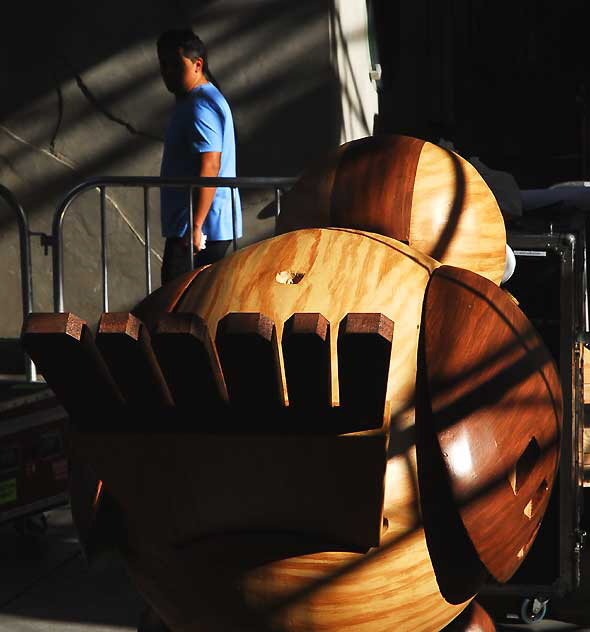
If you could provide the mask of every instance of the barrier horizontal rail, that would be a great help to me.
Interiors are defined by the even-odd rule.
[[[50,243],[53,248],[53,280],[54,312],[64,312],[64,298],[63,279],[64,275],[62,230],[65,216],[74,200],[81,194],[92,189],[98,189],[100,193],[102,285],[103,301],[103,311],[108,311],[108,282],[106,212],[106,187],[143,189],[144,195],[145,268],[146,272],[146,294],[151,293],[151,265],[150,261],[151,239],[149,224],[149,190],[153,188],[183,188],[188,191],[189,225],[193,224],[193,189],[204,187],[216,187],[230,188],[232,192],[232,210],[233,248],[237,250],[236,221],[236,190],[262,190],[275,189],[275,217],[280,213],[280,197],[283,190],[293,185],[297,178],[283,177],[201,177],[195,178],[179,177],[175,178],[151,176],[106,176],[89,179],[79,184],[68,192],[57,208],[53,218]],[[189,264],[193,266],[192,256]]]

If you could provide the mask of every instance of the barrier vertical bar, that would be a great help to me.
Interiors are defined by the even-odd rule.
[[[106,242],[107,238],[106,219],[106,191],[104,186],[99,186],[100,196],[100,208],[101,230],[101,258],[103,282],[102,286],[103,292],[103,312],[108,312],[108,278],[107,255],[107,247]]]
[[[145,246],[146,283],[146,288],[147,294],[150,294],[152,290],[151,271],[151,233],[149,223],[149,187],[145,186],[143,187],[144,197],[144,224]]]
[[[194,270],[194,259],[193,254],[194,250],[193,239],[193,230],[194,223],[193,216],[194,212],[193,203],[193,190],[194,188],[191,184],[189,187],[189,219],[187,228],[188,236],[188,248],[189,266],[189,270]]]
[[[276,189],[275,187],[275,235],[277,231],[278,220],[281,210],[280,206],[281,202],[281,189],[277,187]]]
[[[51,240],[53,248],[53,280],[54,312],[64,312],[64,299],[63,220],[73,201],[82,193],[91,189],[101,192],[103,240],[103,270],[107,263],[106,226],[106,190],[106,186],[127,187],[148,187],[148,196],[150,187],[175,187],[188,190],[190,222],[194,221],[194,188],[204,186],[227,187],[232,189],[232,219],[234,234],[234,250],[237,249],[237,196],[241,187],[250,190],[270,189],[275,191],[275,195],[281,196],[285,187],[289,187],[295,182],[295,178],[170,178],[138,176],[128,176],[123,177],[111,176],[87,180],[81,183],[68,192],[57,208],[53,218]],[[108,273],[104,270],[104,298],[108,309]],[[187,253],[190,269],[195,266],[191,247]],[[150,245],[147,249],[150,255],[151,264],[151,234]],[[277,209],[280,213],[280,199]],[[192,235],[192,224],[190,229]]]
[[[233,241],[233,250],[236,251],[237,249],[237,228],[236,205],[236,199],[237,187],[231,187],[230,192],[231,190],[232,214],[232,219]]]
[[[64,211],[62,206],[55,215],[52,228],[53,256],[53,279],[54,301],[54,311],[60,313],[64,311],[64,297],[63,278],[64,274],[63,263],[63,242],[61,233]]]
[[[0,194],[13,209],[15,211],[19,230],[20,254],[21,287],[22,297],[23,321],[33,311],[32,269],[31,259],[30,238],[28,220],[23,208],[11,191],[0,184]],[[36,368],[29,356],[25,353],[25,372],[27,381],[32,382],[36,380]]]

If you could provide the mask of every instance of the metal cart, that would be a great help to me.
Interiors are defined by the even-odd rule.
[[[539,226],[538,220],[531,229],[545,228],[545,232],[509,231],[507,241],[514,251],[517,263],[514,275],[504,286],[519,302],[520,307],[537,329],[552,353],[560,372],[564,403],[560,466],[548,508],[532,548],[522,565],[508,583],[500,584],[490,581],[481,592],[481,601],[494,611],[500,603],[506,606],[504,616],[529,623],[540,620],[545,616],[548,601],[553,597],[562,597],[574,591],[580,585],[581,555],[585,534],[581,527],[583,503],[583,430],[584,423],[582,358],[583,344],[588,325],[585,230],[583,217],[577,216]]]

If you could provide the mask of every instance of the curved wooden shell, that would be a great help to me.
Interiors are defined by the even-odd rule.
[[[504,273],[506,236],[503,219],[493,194],[474,167],[458,155],[427,142],[406,136],[375,136],[352,141],[312,165],[284,197],[277,225],[278,233],[309,227],[347,227],[379,233],[402,241],[441,262],[469,269],[499,284]]]
[[[519,566],[531,545],[548,502],[557,467],[562,410],[560,381],[553,360],[534,328],[506,293],[487,280],[466,270],[443,266],[434,272],[426,293],[423,326],[423,358],[431,409],[424,414],[430,414],[462,521],[483,563],[498,581],[507,581]]]

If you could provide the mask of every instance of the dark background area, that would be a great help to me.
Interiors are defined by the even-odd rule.
[[[442,137],[453,141],[458,152],[465,157],[476,155],[491,168],[512,172],[521,188],[543,187],[562,181],[589,179],[587,123],[590,94],[588,67],[587,33],[590,3],[583,0],[519,0],[515,2],[496,2],[492,0],[419,0],[409,3],[398,0],[372,0],[376,44],[383,73],[381,82],[379,127],[381,131],[404,133],[436,142]]]

